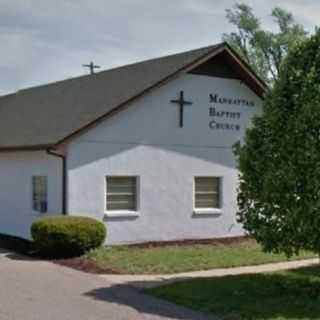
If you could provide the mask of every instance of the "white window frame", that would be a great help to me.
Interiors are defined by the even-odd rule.
[[[106,175],[104,178],[104,213],[105,217],[136,217],[140,215],[140,177],[135,175],[117,175],[109,174],[111,175]],[[107,210],[107,178],[135,178],[136,180],[136,210]]]
[[[33,214],[38,215],[43,215],[48,213],[49,209],[49,180],[47,175],[43,174],[36,174],[31,176],[31,210]],[[38,178],[39,177],[44,177],[46,180],[46,211],[36,210],[34,208],[34,178]]]
[[[206,176],[205,176],[198,175],[193,177],[193,210],[194,214],[207,215],[205,214],[212,215],[219,215],[223,213],[223,188],[224,184],[223,177],[218,175]],[[218,178],[219,180],[219,203],[220,207],[218,208],[196,208],[196,194],[195,190],[196,180],[198,178]]]

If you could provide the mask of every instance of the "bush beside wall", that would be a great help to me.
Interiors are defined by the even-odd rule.
[[[34,245],[31,241],[14,236],[5,234],[0,234],[0,249],[4,249],[18,253],[27,255],[31,255],[34,251]]]
[[[67,257],[78,256],[90,250],[98,247],[102,245],[106,236],[106,229],[104,224],[92,218],[87,217],[67,216],[51,216],[49,217],[41,218],[33,222],[31,229],[31,233],[37,250],[42,256],[51,257]]]

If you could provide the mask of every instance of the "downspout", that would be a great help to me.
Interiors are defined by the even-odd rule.
[[[65,155],[57,153],[49,149],[47,149],[47,153],[50,155],[60,158],[62,161],[62,213],[63,215],[67,215],[67,166],[66,159]]]

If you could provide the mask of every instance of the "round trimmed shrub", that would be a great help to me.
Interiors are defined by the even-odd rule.
[[[31,228],[31,232],[36,248],[41,255],[49,257],[69,257],[78,256],[90,250],[98,247],[102,245],[106,236],[106,230],[105,225],[101,222],[89,217],[67,216],[51,216],[49,217],[41,218],[33,222]]]

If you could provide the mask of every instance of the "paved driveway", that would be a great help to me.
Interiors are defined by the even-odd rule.
[[[30,260],[5,251],[0,251],[0,320],[104,320],[137,319],[141,320],[148,319],[177,319],[194,320],[208,319],[205,316],[147,296],[124,284],[112,284],[107,280],[95,275],[90,275],[46,262]]]

